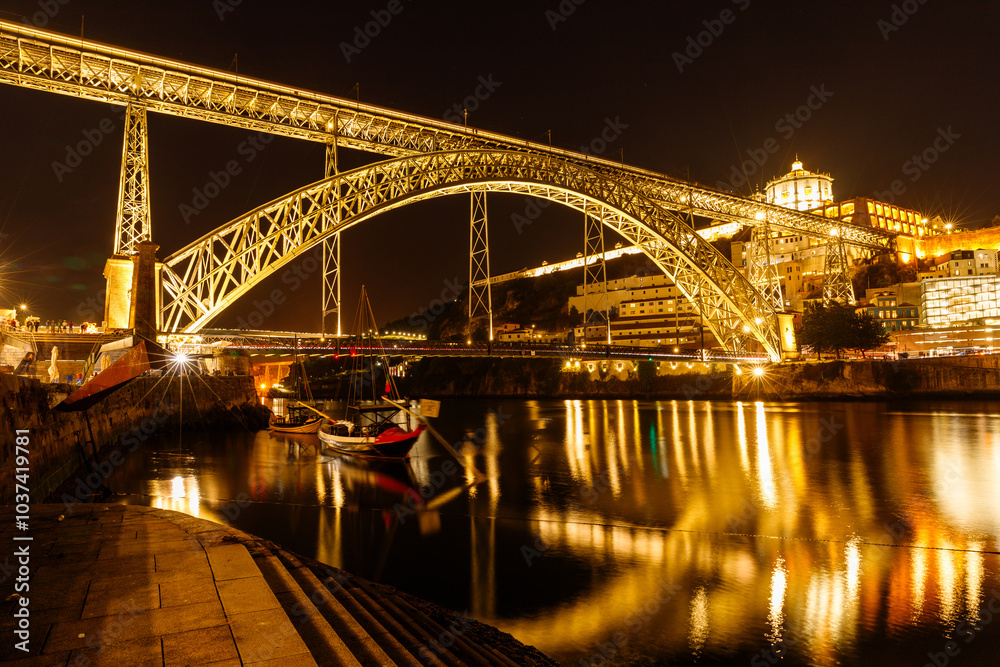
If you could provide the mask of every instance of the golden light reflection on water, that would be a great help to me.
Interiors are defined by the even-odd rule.
[[[867,422],[836,417],[823,422],[815,412],[776,414],[764,402],[753,405],[753,444],[749,440],[744,404],[720,407],[672,401],[647,406],[568,401],[564,405],[566,463],[572,477],[592,488],[601,474],[614,481],[592,506],[561,510],[555,501],[538,506],[529,517],[540,538],[568,559],[615,565],[615,576],[597,579],[572,599],[518,619],[491,618],[520,639],[557,654],[623,630],[638,611],[656,601],[655,591],[665,582],[680,582],[682,591],[672,600],[658,605],[651,624],[661,642],[698,652],[748,639],[747,628],[758,627],[760,647],[792,640],[816,664],[836,664],[867,632],[880,631],[882,617],[895,629],[935,621],[975,620],[987,578],[997,577],[995,557],[989,570],[982,552],[996,548],[996,536],[979,537],[1000,518],[998,507],[978,502],[983,512],[968,520],[968,533],[950,523],[950,507],[990,491],[996,455],[987,448],[988,473],[961,490],[933,483],[926,498],[919,469],[945,474],[981,468],[981,453],[950,447],[946,456],[961,459],[949,465],[928,446],[912,447],[914,423],[888,420],[890,438],[875,448],[858,444],[872,441]],[[661,530],[609,524],[606,512],[635,513],[637,525],[650,504],[673,508],[668,527]],[[907,514],[896,529],[882,507],[886,494],[905,499]],[[934,437],[954,439],[955,430],[938,426]],[[995,421],[981,427],[996,430]],[[652,471],[642,465],[649,456]]]
[[[499,505],[501,493],[499,460],[502,450],[502,445],[499,437],[497,420],[495,412],[488,412],[486,418],[486,440],[482,451],[486,461],[486,468],[485,473],[488,478],[490,509],[490,516],[495,516]]]
[[[150,481],[147,484],[147,492],[152,498],[154,507],[182,512],[197,517],[212,520],[219,520],[215,513],[211,511],[208,515],[203,516],[201,504],[201,492],[199,486],[199,478],[191,473],[185,476],[177,475],[170,479]]]
[[[709,599],[704,587],[699,586],[695,590],[691,605],[689,643],[693,653],[698,654],[705,644],[709,636]]]
[[[685,460],[684,441],[681,432],[677,402],[672,400],[671,405],[672,429],[669,439],[663,425],[662,412],[658,411],[657,415],[658,425],[657,432],[658,436],[657,441],[661,457],[661,476],[667,477],[668,465],[666,461],[666,453],[669,443],[672,442],[675,462],[675,467],[682,491],[686,491],[689,466]]]
[[[768,437],[766,414],[763,403],[757,402],[756,407],[756,417],[757,461],[759,497],[764,508],[768,510],[775,510],[777,498]]]
[[[977,618],[981,602],[998,583],[997,536],[1000,532],[1000,508],[994,499],[1000,468],[1000,419],[932,415],[914,416],[753,404],[708,404],[691,401],[569,401],[515,404],[529,437],[484,415],[483,448],[463,453],[463,461],[484,470],[490,480],[442,509],[449,544],[468,565],[457,578],[468,584],[469,611],[553,655],[571,655],[622,632],[637,644],[645,635],[653,647],[669,647],[679,656],[738,647],[749,654],[794,641],[795,651],[813,664],[835,664],[878,632],[907,637],[915,628],[949,628]],[[323,508],[317,528],[317,558],[334,566],[349,566],[359,521],[358,494],[378,481],[373,472],[308,461],[308,449],[264,435],[224,464],[239,470],[241,487],[263,504],[314,495]],[[155,506],[222,521],[218,502],[235,497],[221,475],[194,476],[185,463],[156,470],[162,478],[144,484]],[[545,601],[507,617],[506,588],[526,576],[561,578]],[[432,459],[417,455],[411,462],[412,477],[420,484],[433,483]],[[546,546],[531,570],[518,555],[522,544]],[[526,443],[538,448],[538,469],[526,470],[523,463],[536,457]],[[473,478],[456,472],[456,485]]]

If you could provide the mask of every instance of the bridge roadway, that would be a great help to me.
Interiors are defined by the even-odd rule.
[[[686,363],[703,362],[733,364],[745,363],[756,364],[767,363],[768,359],[763,355],[731,353],[711,349],[703,360],[700,350],[681,350],[675,353],[671,347],[608,346],[603,344],[569,345],[508,342],[474,343],[469,344],[422,340],[418,341],[390,340],[383,343],[382,347],[359,341],[357,337],[343,337],[339,339],[322,339],[318,336],[299,337],[286,334],[279,336],[249,336],[245,334],[237,337],[213,336],[200,336],[198,341],[190,340],[190,345],[216,345],[222,349],[243,350],[254,356],[269,356],[274,363],[289,360],[294,356],[342,356],[380,354],[384,351],[387,356],[415,358],[432,357],[552,358],[583,360],[647,360]]]
[[[540,143],[243,76],[64,35],[0,19],[0,83],[119,105],[138,104],[151,111],[398,157],[440,151],[473,150],[524,151],[574,163],[610,176],[670,210],[715,220],[751,225],[770,224],[774,230],[829,239],[835,227],[848,244],[883,252],[895,246],[895,233],[858,226],[761,202],[636,167]]]

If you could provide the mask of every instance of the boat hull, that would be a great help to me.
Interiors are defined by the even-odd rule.
[[[319,430],[324,420],[321,416],[317,418],[298,425],[291,425],[271,424],[269,431],[276,433],[303,434],[316,434]]]
[[[319,438],[331,452],[338,454],[346,454],[355,456],[385,458],[405,458],[416,441],[425,429],[425,426],[421,425],[412,431],[406,431],[396,428],[391,428],[374,437],[369,436],[357,437],[335,435],[325,430],[319,430]]]

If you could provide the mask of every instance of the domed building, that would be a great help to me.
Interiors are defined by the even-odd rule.
[[[803,164],[796,155],[796,160],[793,164],[791,172],[767,183],[766,190],[766,202],[772,204],[801,211],[807,211],[816,209],[833,202],[833,178],[828,174],[814,173],[804,169]]]

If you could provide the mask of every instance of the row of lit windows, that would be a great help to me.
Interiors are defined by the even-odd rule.
[[[824,213],[825,217],[834,218],[842,218],[849,223],[850,220],[848,216],[852,216],[855,212],[855,202],[846,202],[841,204],[836,204],[829,206],[824,209]]]
[[[661,301],[647,300],[648,301],[643,301],[628,303],[623,307],[630,309],[651,307],[658,306],[668,306],[672,309],[673,308],[674,300]],[[680,308],[689,308],[694,307],[684,303]]]
[[[893,331],[912,328],[918,326],[918,320],[902,320],[899,324],[898,329],[895,322],[890,322],[885,325],[887,329]]]
[[[655,329],[641,330],[615,331],[611,332],[613,337],[619,337],[631,335],[660,335],[664,333],[674,333],[676,329],[668,329],[659,328]],[[688,329],[692,327],[684,327]]]
[[[881,310],[877,311],[877,317],[881,319],[897,319],[900,317],[917,317],[917,308],[908,309],[908,308],[897,311],[898,310]]]
[[[868,210],[869,214],[875,214],[896,220],[912,224],[916,224],[922,221],[921,215],[917,212],[905,209],[901,209],[893,205],[886,205],[876,202],[868,201]]]
[[[906,234],[917,233],[919,236],[924,234],[923,228],[918,229],[918,228],[907,223],[902,223],[891,219],[887,221],[885,217],[877,216],[877,225],[872,225],[873,227],[877,226],[882,229],[886,229],[892,231],[901,232]]]

